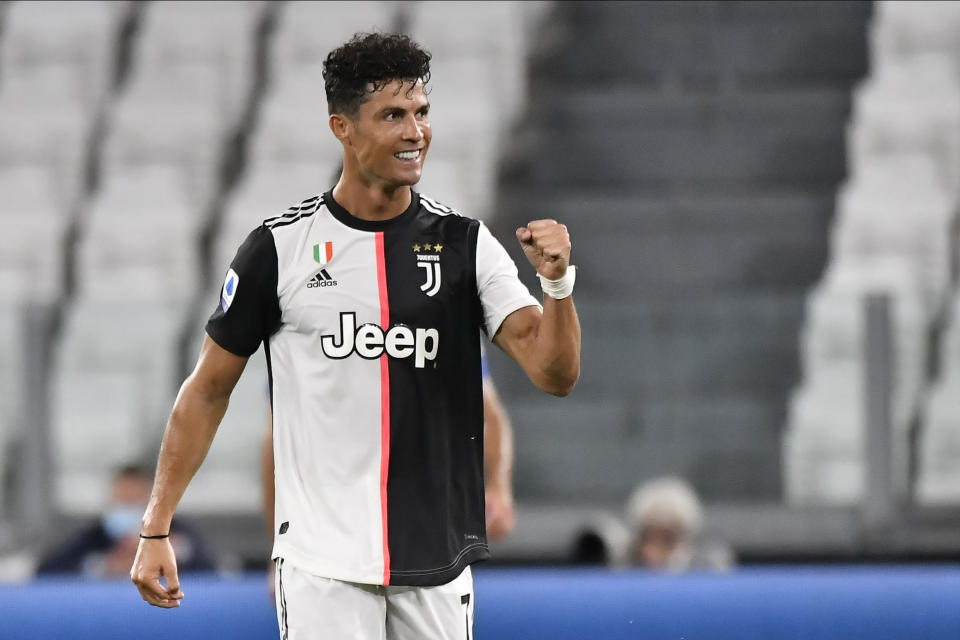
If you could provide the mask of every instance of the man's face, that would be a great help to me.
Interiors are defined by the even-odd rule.
[[[678,527],[669,526],[662,524],[649,524],[643,528],[636,551],[637,555],[636,562],[644,567],[652,569],[663,569],[667,568],[673,555],[680,546],[684,544],[684,538]]]
[[[111,493],[111,497],[113,505],[134,506],[142,507],[145,506],[149,499],[151,490],[151,479],[132,475],[124,475],[116,478],[113,483]]]
[[[370,95],[350,121],[350,147],[363,177],[370,183],[394,187],[416,184],[420,180],[424,161],[432,136],[428,115],[429,103],[422,81],[413,85],[396,80]]]

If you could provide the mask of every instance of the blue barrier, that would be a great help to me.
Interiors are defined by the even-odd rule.
[[[563,569],[476,569],[477,598],[475,635],[477,640],[629,640],[725,640],[729,639],[798,640],[960,640],[960,567],[840,567],[745,569],[724,575],[660,576],[637,571],[618,572]],[[230,579],[188,574],[182,578],[186,599],[178,610],[159,610],[145,604],[128,581],[96,581],[45,578],[26,584],[0,586],[0,637],[4,640],[153,640],[158,637],[182,640],[260,640],[277,637],[275,616],[262,574]]]

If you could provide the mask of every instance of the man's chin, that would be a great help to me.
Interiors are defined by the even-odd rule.
[[[409,186],[411,187],[417,185],[421,180],[422,175],[419,171],[415,175],[411,174],[396,177],[394,184],[399,187],[405,186]]]

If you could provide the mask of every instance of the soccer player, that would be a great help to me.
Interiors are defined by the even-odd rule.
[[[331,131],[342,144],[344,169],[337,186],[263,222],[241,246],[227,273],[218,307],[210,317],[198,363],[181,388],[163,437],[151,498],[142,521],[142,539],[130,574],[145,601],[160,607],[177,607],[182,598],[174,554],[166,536],[176,505],[206,453],[248,356],[264,343],[270,370],[276,471],[275,541],[276,591],[281,636],[288,639],[348,638],[406,640],[469,638],[474,603],[471,564],[489,557],[484,528],[483,471],[483,420],[479,329],[518,363],[537,387],[556,395],[569,394],[579,375],[580,328],[572,297],[574,277],[567,228],[552,219],[533,220],[515,233],[544,290],[542,308],[519,280],[516,267],[486,227],[410,189],[419,180],[432,135],[428,113],[429,54],[403,35],[360,34],[328,55],[323,70]]]

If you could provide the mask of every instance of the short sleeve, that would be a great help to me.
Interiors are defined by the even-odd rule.
[[[506,317],[518,309],[529,306],[540,306],[538,302],[520,280],[516,266],[504,248],[493,236],[485,225],[481,221],[477,238],[476,262],[477,286],[483,311],[484,323],[488,336],[495,336]]]
[[[206,324],[206,333],[219,345],[237,356],[248,357],[257,351],[262,341],[266,340],[278,329],[280,322],[280,311],[277,293],[278,271],[277,251],[272,233],[267,227],[261,226],[254,230],[241,245],[226,274],[218,305]]]

